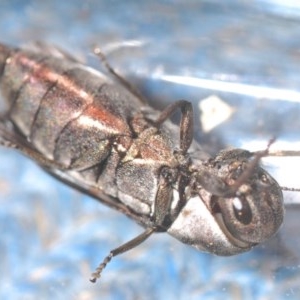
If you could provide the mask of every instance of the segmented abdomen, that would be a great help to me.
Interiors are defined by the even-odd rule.
[[[7,116],[35,148],[47,157],[55,160],[73,168],[86,168],[103,159],[110,151],[113,137],[122,135],[131,136],[131,131],[127,122],[140,108],[140,101],[126,90],[113,84],[102,74],[80,64],[59,53],[49,56],[41,51],[19,50],[0,45],[0,87],[8,108]]]

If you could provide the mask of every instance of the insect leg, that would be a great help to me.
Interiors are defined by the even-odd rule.
[[[156,195],[153,207],[153,213],[152,211],[151,217],[153,221],[157,226],[168,227],[170,222],[170,220],[166,220],[172,201],[173,195],[173,189],[172,184],[174,181],[173,175],[170,169],[168,168],[163,168],[160,174],[158,186],[158,190]]]
[[[160,125],[173,114],[174,114],[176,110],[180,109],[182,114],[180,124],[180,148],[184,154],[186,153],[190,146],[192,142],[193,138],[193,108],[191,103],[185,100],[179,100],[169,105],[163,110],[158,118],[155,122],[155,123],[158,127]]]
[[[167,219],[168,213],[170,212],[170,208],[172,201],[172,183],[176,180],[174,180],[172,172],[168,172],[168,169],[165,169],[161,174],[158,192],[155,199],[153,210],[153,219],[156,224],[166,227],[171,223],[171,219],[174,219],[186,202],[185,193],[184,191],[187,183],[185,176],[179,174],[179,185],[178,183],[179,200],[175,209],[174,210],[174,215],[170,215],[170,219]],[[179,109],[181,110],[180,133],[180,149],[182,154],[186,154],[192,142],[193,138],[193,108],[191,103],[185,100],[180,100],[169,105],[163,110],[158,118],[155,122],[155,125],[159,127],[162,124],[173,114]]]
[[[101,61],[104,66],[113,77],[123,86],[127,89],[141,101],[142,103],[147,104],[147,101],[141,93],[128,81],[116,72],[113,68],[108,62],[106,57],[99,47],[95,47],[93,52],[96,55],[100,58]]]
[[[140,244],[148,238],[152,233],[156,231],[156,227],[152,227],[147,229],[142,233],[133,239],[126,243],[110,251],[109,255],[107,255],[103,261],[98,267],[95,272],[91,274],[90,281],[94,283],[99,279],[103,270],[106,266],[111,260],[114,257],[127,251],[132,249]]]
[[[187,183],[185,176],[179,173],[179,185],[178,183],[179,200],[175,209],[174,210],[174,215],[169,215],[172,202],[173,192],[173,184],[176,180],[177,175],[167,168],[161,171],[158,191],[155,199],[152,216],[155,223],[159,226],[166,228],[169,226],[180,210],[185,204],[186,200],[184,191]],[[177,110],[181,109],[180,134],[180,146],[181,154],[186,154],[193,140],[193,111],[192,104],[189,102],[184,100],[180,100],[171,104],[165,108],[155,122],[158,127],[164,122]]]

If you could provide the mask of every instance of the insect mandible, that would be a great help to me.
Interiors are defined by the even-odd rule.
[[[55,48],[41,44],[19,49],[0,44],[0,86],[5,108],[1,113],[0,126],[0,145],[17,149],[34,160],[48,172],[68,184],[94,197],[103,203],[127,215],[145,228],[141,234],[110,252],[89,279],[94,283],[112,257],[125,252],[140,244],[155,232],[166,232],[182,242],[201,250],[224,256],[245,252],[274,235],[282,224],[284,215],[283,198],[280,186],[259,164],[260,158],[268,155],[270,143],[264,151],[255,152],[239,149],[224,150],[212,158],[205,154],[198,143],[193,140],[193,109],[191,103],[185,100],[174,102],[159,112],[150,107],[129,84],[111,69],[102,55],[98,53],[116,80],[80,63],[71,56]],[[182,111],[179,127],[171,123],[168,118],[178,110]]]

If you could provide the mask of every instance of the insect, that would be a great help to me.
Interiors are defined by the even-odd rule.
[[[92,275],[90,280],[95,283],[103,270],[112,258],[137,246],[155,232],[166,232],[179,240],[200,250],[226,256],[248,251],[254,246],[266,240],[276,233],[283,221],[284,213],[282,189],[278,184],[259,164],[260,158],[268,155],[270,143],[264,151],[255,152],[239,149],[223,150],[213,158],[209,158],[193,138],[193,109],[190,102],[182,100],[172,103],[161,112],[154,110],[135,92],[127,82],[116,74],[102,57],[106,65],[117,81],[83,64],[69,55],[55,48],[39,44],[27,48],[19,49],[0,44],[0,84],[3,106],[0,123],[0,145],[15,148],[34,160],[48,172],[64,182],[94,197],[103,203],[127,215],[145,228],[142,233],[128,242],[112,250]],[[167,119],[178,110],[182,111],[179,128]]]

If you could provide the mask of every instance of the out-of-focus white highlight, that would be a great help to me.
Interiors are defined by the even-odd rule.
[[[234,111],[234,109],[218,97],[213,95],[204,99],[199,102],[199,106],[201,113],[200,120],[201,118],[202,129],[204,132],[208,132],[225,121],[230,118]]]
[[[266,87],[254,85],[243,83],[232,82],[226,81],[221,81],[210,79],[205,79],[194,77],[182,76],[170,75],[166,75],[160,74],[159,79],[170,82],[184,85],[207,89],[217,91],[227,92],[249,96],[255,97],[260,99],[264,98],[268,99],[281,100],[293,102],[300,102],[300,92],[294,91],[294,90]]]

